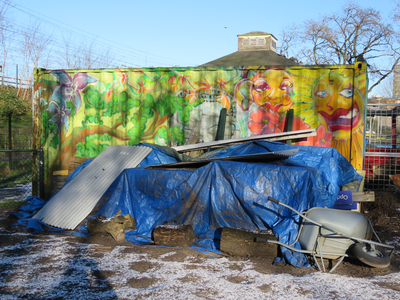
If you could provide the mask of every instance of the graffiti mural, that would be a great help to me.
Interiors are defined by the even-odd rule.
[[[91,70],[49,70],[37,69],[35,73],[34,113],[35,147],[44,149],[46,161],[45,171],[48,185],[53,171],[68,169],[70,159],[76,157],[94,158],[109,145],[127,144],[132,145],[144,142],[167,146],[184,145],[193,133],[198,137],[198,143],[215,140],[219,115],[222,107],[228,110],[225,134],[225,139],[285,131],[287,111],[294,109],[293,130],[313,128],[317,129],[317,136],[303,141],[298,144],[337,148],[357,169],[362,167],[364,115],[367,82],[366,65],[361,63],[355,65],[335,66],[256,67],[184,68],[111,69]]]

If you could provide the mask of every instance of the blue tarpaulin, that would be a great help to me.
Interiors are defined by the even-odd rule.
[[[330,148],[291,146],[277,142],[256,141],[234,146],[213,153],[213,157],[221,157],[270,152],[294,148],[300,149],[298,154],[282,161],[265,164],[224,161],[215,161],[195,170],[179,169],[144,169],[145,166],[167,163],[180,162],[179,156],[172,152],[153,145],[143,144],[154,149],[135,169],[127,169],[115,180],[101,200],[101,210],[96,214],[111,218],[120,210],[122,215],[129,214],[136,220],[136,229],[125,233],[127,240],[140,245],[150,245],[152,231],[157,225],[172,224],[191,224],[196,236],[196,246],[209,251],[218,251],[221,228],[225,227],[238,228],[249,230],[266,230],[271,228],[280,242],[291,244],[296,240],[300,224],[299,216],[288,209],[268,201],[268,195],[302,212],[314,207],[333,207],[341,186],[349,182],[361,179],[354,168],[337,150]],[[292,252],[282,247],[283,256],[290,264],[300,267],[308,267],[308,261],[304,255]],[[19,224],[40,230],[40,221],[28,217],[25,210]],[[87,161],[79,166],[67,180],[74,178],[91,161]],[[75,231],[80,232],[86,229],[81,227]],[[294,247],[301,248],[297,242]],[[37,206],[38,199],[33,198]]]

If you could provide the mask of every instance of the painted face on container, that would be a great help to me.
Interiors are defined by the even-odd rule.
[[[294,95],[293,88],[293,81],[290,75],[286,72],[282,70],[268,70],[263,72],[254,80],[253,85],[251,90],[253,99],[258,106],[262,106],[279,114],[282,114],[289,110],[293,103],[292,98],[290,98]]]
[[[362,124],[362,116],[360,112],[364,112],[364,106],[362,96],[359,91],[354,89],[354,80],[352,76],[345,77],[345,74],[340,74],[331,72],[323,75],[314,83],[312,95],[314,100],[315,110],[322,124],[324,124],[327,129],[333,132],[335,138],[340,139],[349,138],[349,132],[357,130]]]

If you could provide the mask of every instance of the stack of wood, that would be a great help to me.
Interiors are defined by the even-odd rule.
[[[266,241],[269,240],[275,241],[277,240],[272,233],[254,232],[242,229],[237,229],[224,227],[221,235],[220,250],[226,254],[234,256],[278,256],[278,245],[274,243],[264,242],[260,242],[260,240]],[[162,225],[156,227],[153,231],[154,244],[159,245],[173,247],[187,247],[193,245],[195,238],[192,226],[188,225]]]
[[[52,187],[51,194],[53,195],[60,190],[65,183],[68,177],[68,170],[61,170],[57,171],[54,171],[52,177]]]
[[[162,225],[154,228],[153,232],[154,244],[159,245],[173,247],[188,247],[194,244],[195,238],[193,229],[191,225]]]
[[[195,128],[193,128],[190,135],[187,143],[185,144],[187,145],[196,144],[198,140],[198,137],[195,133]],[[190,151],[185,154],[188,155],[194,158],[204,153],[204,150],[197,150],[193,151]]]
[[[110,218],[106,218],[102,216],[96,217],[98,218],[90,219],[87,224],[87,229],[91,235],[102,234],[109,234],[118,242],[123,242],[125,239],[125,230],[129,228],[134,229],[136,224],[134,220],[130,214],[124,215],[120,215],[121,211],[118,211],[114,217]]]
[[[58,170],[53,172],[52,177],[52,186],[51,195],[53,195],[60,190],[65,183],[69,175],[82,163],[90,158],[75,157],[70,159],[69,166],[68,170]]]
[[[68,175],[70,175],[79,165],[87,160],[91,159],[92,158],[76,157],[75,158],[71,158],[69,162]]]

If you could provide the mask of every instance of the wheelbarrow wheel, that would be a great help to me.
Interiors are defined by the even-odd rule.
[[[389,266],[391,261],[391,260],[388,254],[373,245],[365,243],[356,243],[354,247],[353,248],[353,253],[355,257],[365,264],[372,267],[379,268],[385,268]]]

